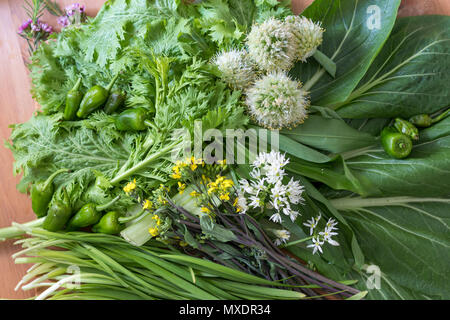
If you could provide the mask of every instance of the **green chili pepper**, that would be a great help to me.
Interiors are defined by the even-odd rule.
[[[81,102],[80,107],[76,115],[80,118],[84,118],[104,104],[107,100],[112,87],[117,79],[119,75],[118,73],[111,81],[106,88],[99,85],[96,85],[89,89],[84,96]]]
[[[67,169],[60,169],[55,172],[51,175],[44,181],[39,181],[34,184],[31,189],[31,195],[32,209],[38,217],[44,217],[47,213],[48,206],[52,198],[54,191],[53,181],[56,176],[61,173],[71,171]]]
[[[111,211],[102,216],[102,217],[99,222],[92,227],[92,231],[97,233],[112,234],[118,234],[124,227],[124,226],[120,224],[118,218],[119,220],[120,214],[116,211]]]
[[[70,204],[70,200],[68,195],[66,189],[63,189],[64,198],[60,200],[61,199],[54,200],[49,208],[48,213],[43,223],[43,228],[49,231],[57,231],[62,230],[67,222],[70,218],[72,213],[72,209]]]
[[[130,216],[122,217],[118,212],[114,211],[109,212],[102,216],[99,222],[92,227],[92,231],[99,233],[112,234],[117,234],[124,229],[125,225],[124,224],[138,218],[145,213],[146,209],[141,209],[138,213]]]
[[[82,92],[79,89],[81,82],[81,76],[77,81],[73,88],[67,93],[66,100],[66,105],[64,110],[63,119],[68,121],[76,119],[75,118],[78,110],[83,96]]]
[[[409,121],[410,122],[415,125],[421,127],[428,127],[437,122],[438,122],[443,119],[450,114],[450,109],[447,109],[447,110],[436,117],[432,118],[430,115],[424,114],[417,115],[410,118]]]
[[[105,105],[104,110],[106,114],[111,114],[117,110],[122,106],[125,101],[126,97],[126,93],[122,92],[118,90],[115,90],[111,92]]]
[[[101,212],[109,207],[113,204],[118,200],[119,200],[120,196],[118,196],[108,203],[103,205],[97,205],[93,203],[89,203],[84,205],[70,220],[67,227],[68,230],[72,230],[89,226],[95,224],[100,220],[102,215]]]
[[[394,127],[398,130],[398,132],[402,133],[410,137],[415,140],[419,140],[419,133],[417,128],[411,123],[405,120],[400,118],[396,118],[394,123]]]
[[[427,127],[431,126],[433,120],[429,115],[425,114],[422,114],[411,117],[409,120],[409,122],[416,126],[421,127]]]
[[[407,157],[411,153],[412,149],[412,142],[409,136],[399,132],[395,129],[391,127],[385,127],[381,134],[381,140],[384,150],[391,156],[400,159]]]
[[[118,130],[127,131],[139,131],[147,129],[148,126],[155,127],[147,118],[147,110],[144,108],[135,108],[129,109],[124,111],[118,115],[115,121],[116,127]]]

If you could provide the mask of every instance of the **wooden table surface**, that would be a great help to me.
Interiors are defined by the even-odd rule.
[[[0,0],[0,109],[2,113],[0,117],[0,139],[2,143],[0,147],[0,205],[0,227],[7,227],[13,222],[25,222],[34,218],[29,197],[18,192],[15,187],[19,181],[19,177],[13,177],[12,165],[13,159],[11,152],[3,147],[3,141],[9,137],[11,130],[7,125],[27,121],[38,106],[33,100],[30,93],[30,81],[25,63],[27,58],[27,50],[26,41],[17,35],[18,26],[27,18],[22,6],[23,1],[17,0]],[[14,252],[18,251],[20,247],[14,246],[12,241],[0,243],[0,298],[15,299],[21,299],[35,295],[35,291],[13,291],[16,285],[25,273],[29,265],[15,265],[11,256]],[[408,0],[403,1],[399,12],[400,16],[431,14],[443,14],[450,15],[450,0]],[[93,17],[104,2],[100,0],[77,1],[86,5],[88,15]],[[296,14],[300,12],[313,0],[292,0],[292,6]],[[56,28],[56,18],[47,13],[41,18]],[[76,1],[66,0],[57,1],[62,8]]]

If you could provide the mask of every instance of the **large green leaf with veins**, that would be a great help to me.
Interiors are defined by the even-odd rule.
[[[377,266],[381,272],[380,287],[369,290],[369,298],[382,299],[424,299],[435,298],[450,299],[450,284],[448,280],[448,268],[450,264],[450,240],[449,236],[450,228],[450,199],[441,198],[409,197],[361,198],[357,197],[335,199],[329,202],[339,211],[351,226],[356,235],[365,257],[366,264]],[[360,270],[361,280],[358,287],[363,290],[371,289],[367,285],[367,279],[373,275]]]
[[[381,190],[382,195],[425,196],[433,197],[440,196],[450,197],[449,185],[450,177],[450,118],[447,118],[436,125],[420,132],[421,136],[419,143],[414,146],[411,154],[405,159],[398,160],[392,158],[385,153],[381,146],[369,151],[364,155],[353,158],[346,161],[347,165],[358,179],[363,179],[368,180],[380,190],[366,190],[368,195],[379,195]]]
[[[421,16],[398,19],[390,38],[356,89],[345,102],[334,105],[333,109],[338,109],[338,114],[345,118],[404,117],[409,117],[417,114],[434,112],[450,104],[450,90],[448,84],[450,80],[450,17],[444,16]]]
[[[382,0],[378,1],[366,0],[316,0],[301,14],[315,21],[322,22],[322,27],[326,29],[323,38],[323,43],[318,49],[332,59],[337,65],[336,78],[331,77],[313,58],[308,59],[308,63],[299,63],[291,70],[291,74],[305,83],[306,89],[314,84],[310,90],[312,103],[318,105],[323,105],[345,101],[367,71],[370,65],[388,37],[394,24],[400,0]],[[380,25],[373,25],[374,6],[379,9]]]

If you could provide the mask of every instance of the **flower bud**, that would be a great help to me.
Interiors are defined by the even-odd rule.
[[[264,127],[271,129],[289,128],[301,123],[307,118],[307,109],[309,105],[308,93],[302,89],[300,83],[289,78],[285,73],[278,72],[269,74],[256,81],[254,85],[248,89],[247,94],[246,103],[248,108],[248,112],[255,122]]]

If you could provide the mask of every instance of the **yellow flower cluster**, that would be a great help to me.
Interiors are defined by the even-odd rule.
[[[196,158],[193,156],[189,158],[188,158],[184,161],[177,160],[175,167],[172,167],[173,174],[170,176],[175,179],[181,179],[182,177],[182,169],[188,167],[191,171],[195,171],[198,167],[199,165],[204,166],[205,162],[200,158]]]
[[[152,209],[153,207],[153,202],[151,202],[151,201],[147,199],[147,200],[144,201],[143,205],[143,209]]]
[[[134,181],[128,183],[123,189],[124,192],[129,193],[135,189],[136,187],[136,179],[132,180]]]
[[[230,191],[232,188],[234,184],[232,180],[230,179],[226,179],[226,177],[218,175],[216,180],[211,182],[207,184],[208,191],[208,195],[210,195],[214,193],[218,193],[219,195],[220,200],[228,201],[229,200],[230,200],[229,194],[230,196]]]
[[[159,231],[158,226],[162,225],[161,224],[161,220],[159,216],[155,214],[156,215],[153,215],[152,219],[155,220],[156,224],[154,227],[149,228],[149,230],[148,230],[152,237],[159,235]]]

